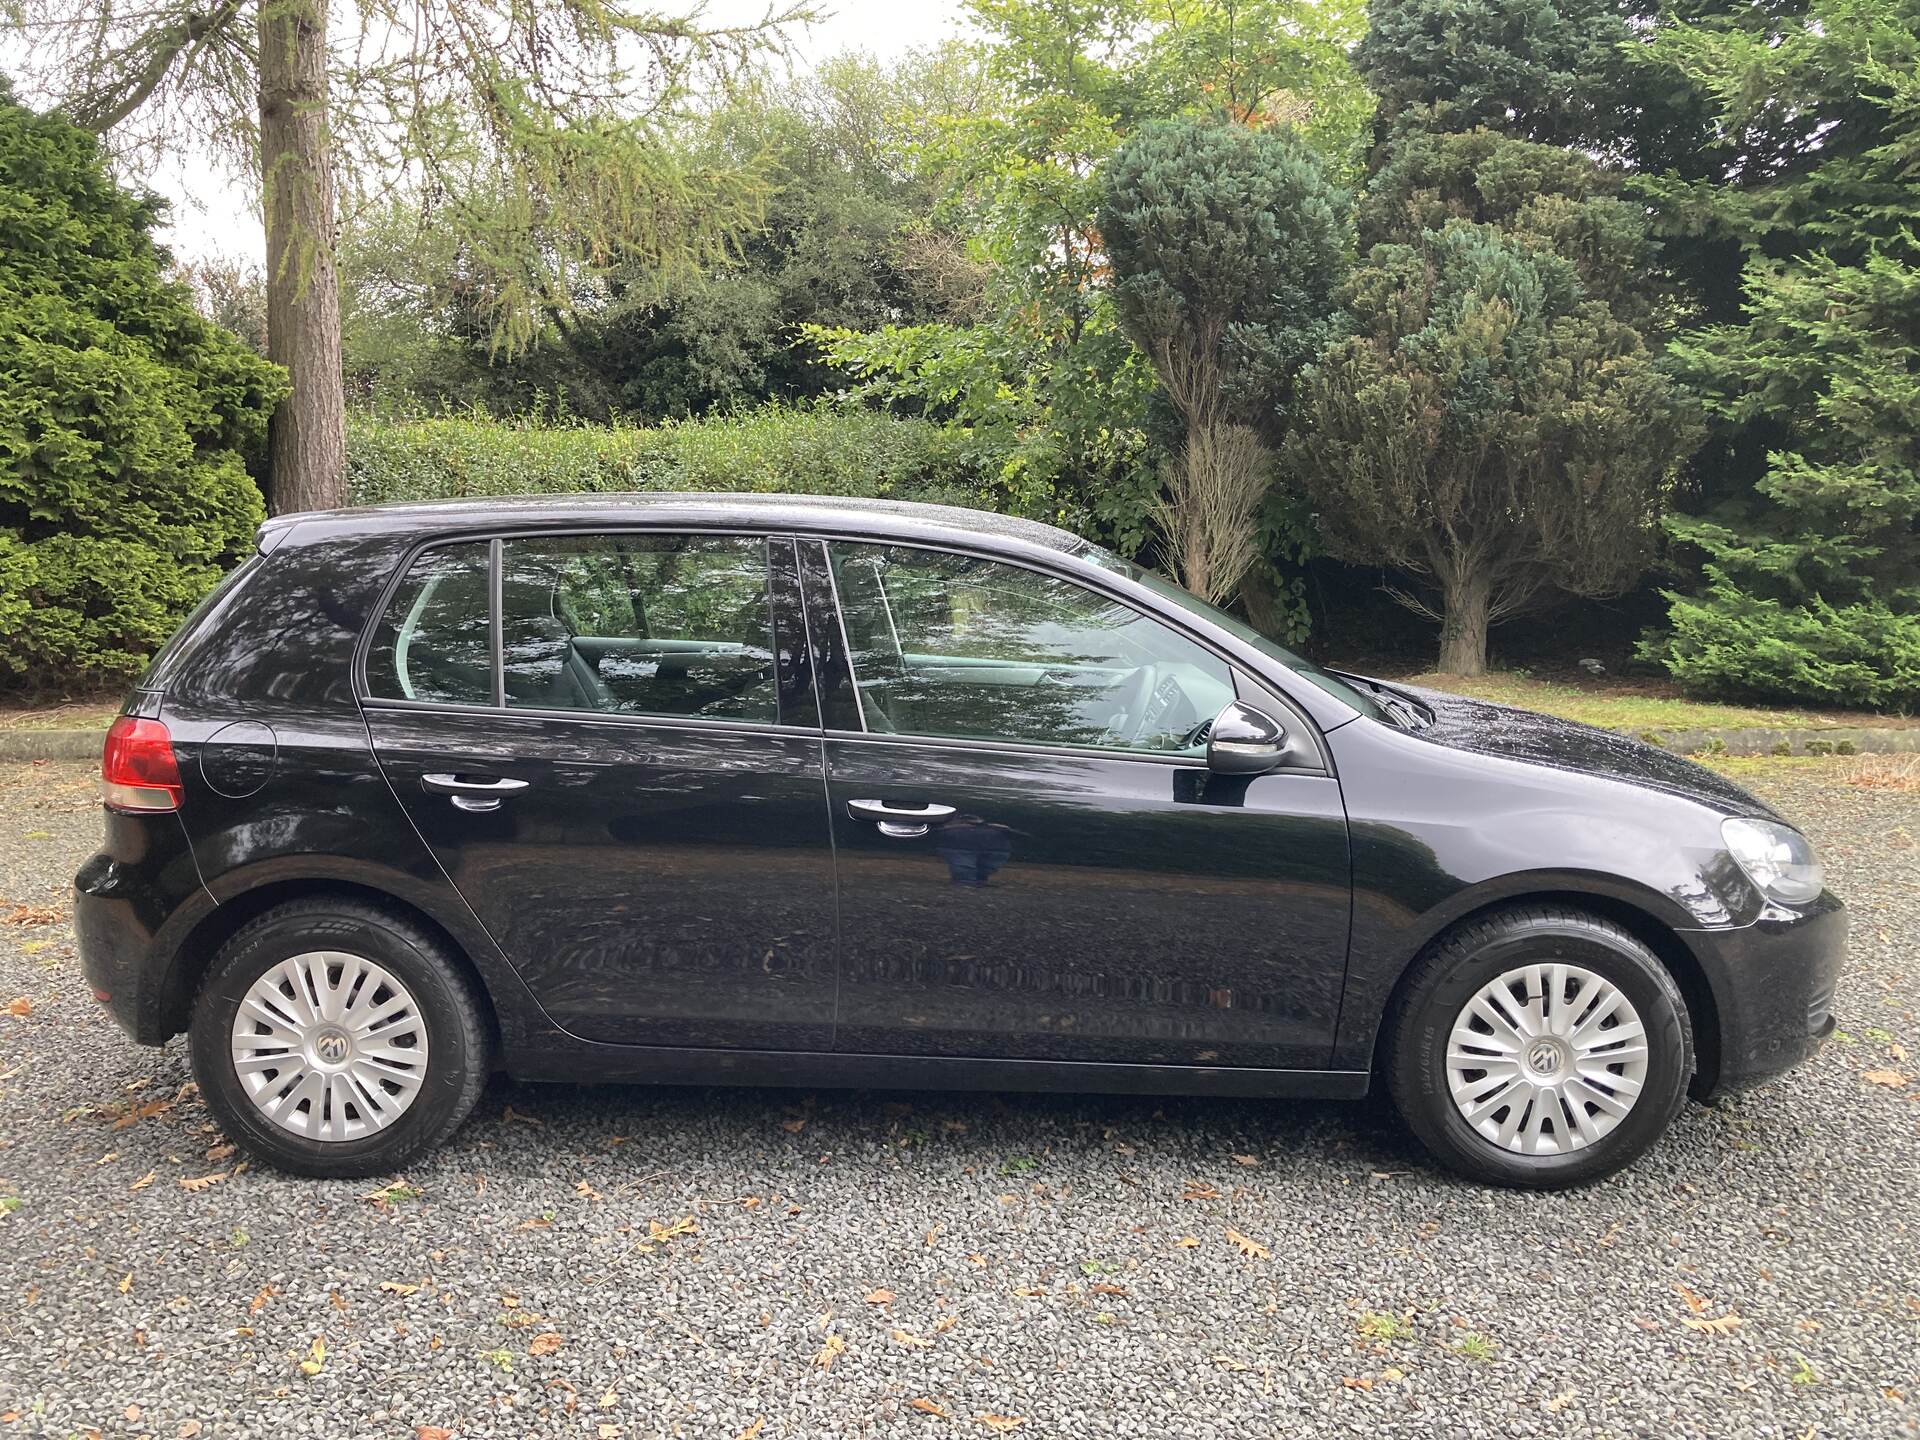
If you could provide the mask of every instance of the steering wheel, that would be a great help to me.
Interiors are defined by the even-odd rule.
[[[1113,697],[1116,711],[1124,715],[1129,728],[1124,734],[1116,734],[1111,723],[1108,728],[1109,734],[1115,738],[1131,742],[1141,740],[1146,729],[1148,704],[1156,688],[1158,679],[1158,667],[1151,663],[1141,666],[1125,679],[1115,684]]]

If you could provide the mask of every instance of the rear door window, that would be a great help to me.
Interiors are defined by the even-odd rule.
[[[507,704],[519,707],[773,723],[779,721],[766,540],[759,537],[648,534],[509,539],[504,543],[502,584],[503,648]]]
[[[489,545],[483,541],[450,545],[428,550],[415,560],[376,627],[367,662],[367,683],[372,697],[448,704],[491,705],[493,696],[489,618]]]

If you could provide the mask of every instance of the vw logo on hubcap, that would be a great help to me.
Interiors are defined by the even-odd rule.
[[[314,1042],[316,1055],[324,1064],[339,1064],[347,1058],[350,1048],[350,1042],[344,1034],[336,1031],[322,1034]]]
[[[1556,1046],[1543,1042],[1532,1047],[1528,1054],[1529,1065],[1537,1072],[1543,1074],[1550,1074],[1558,1068],[1559,1060],[1559,1052]]]

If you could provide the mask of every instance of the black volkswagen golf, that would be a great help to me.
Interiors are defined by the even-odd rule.
[[[156,659],[106,740],[104,848],[77,875],[77,929],[94,994],[142,1044],[186,1032],[201,1091],[231,1138],[260,1160],[306,1174],[349,1176],[396,1170],[457,1129],[493,1068],[538,1080],[1066,1089],[1357,1098],[1378,1082],[1440,1162],[1481,1181],[1552,1188],[1607,1175],[1652,1145],[1684,1101],[1781,1072],[1827,1037],[1846,921],[1805,838],[1760,802],[1709,771],[1631,739],[1535,715],[1321,670],[1156,576],[1052,527],[958,509],[877,502],[656,494],[428,504],[282,517]]]

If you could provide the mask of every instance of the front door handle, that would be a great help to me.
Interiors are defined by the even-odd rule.
[[[485,812],[499,809],[502,798],[529,789],[529,782],[509,777],[474,778],[451,773],[427,773],[422,776],[422,788],[429,793],[450,796],[455,808],[475,812]]]
[[[850,799],[847,804],[848,814],[852,819],[876,823],[881,833],[893,838],[916,838],[928,834],[932,823],[946,821],[956,814],[955,807],[930,803],[917,806],[896,806],[877,799]]]

